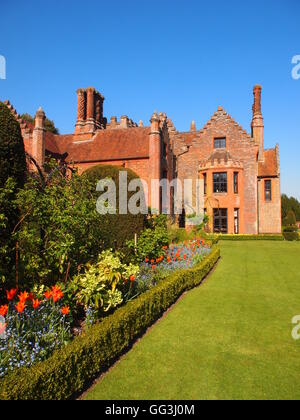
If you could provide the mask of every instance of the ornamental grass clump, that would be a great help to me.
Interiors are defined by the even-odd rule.
[[[10,372],[18,368],[25,367],[29,367],[38,362],[48,359],[55,350],[64,346],[71,340],[71,319],[69,307],[62,304],[63,294],[59,286],[55,286],[48,290],[44,293],[43,298],[35,296],[31,293],[25,292],[18,293],[16,289],[12,289],[6,292],[7,304],[0,306],[0,315],[5,319],[6,327],[4,333],[0,337],[0,379]]]

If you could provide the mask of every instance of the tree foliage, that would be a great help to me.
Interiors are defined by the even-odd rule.
[[[17,195],[16,203],[21,212],[18,231],[14,234],[14,239],[18,242],[20,255],[20,277],[24,286],[28,287],[34,284],[52,284],[59,280],[63,281],[77,273],[83,265],[90,261],[96,260],[104,245],[103,236],[101,230],[101,221],[96,209],[96,203],[93,193],[93,186],[86,178],[82,178],[76,173],[69,178],[65,176],[55,163],[50,163],[51,169],[43,182],[37,174],[31,174],[23,189]]]
[[[297,221],[300,221],[300,203],[296,198],[292,197],[288,197],[287,195],[283,194],[282,197],[282,217],[283,225],[289,211],[293,211],[295,215]]]
[[[54,121],[47,118],[45,120],[45,130],[57,135],[59,134],[59,130],[60,129],[56,128]],[[23,114],[22,113],[21,117],[23,120],[32,124],[34,124],[34,117],[27,113]]]
[[[297,221],[296,222],[296,217],[294,212],[293,210],[289,210],[285,219],[285,226],[295,226]]]

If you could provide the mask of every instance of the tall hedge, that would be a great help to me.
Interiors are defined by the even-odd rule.
[[[117,197],[117,215],[112,215],[108,214],[104,216],[101,216],[102,237],[104,238],[106,247],[121,250],[126,256],[130,252],[126,245],[126,242],[133,239],[135,233],[139,234],[145,227],[145,215],[140,214],[136,215],[133,215],[129,213],[125,215],[119,213],[119,176],[120,172],[125,171],[127,172],[127,186],[131,181],[139,178],[138,175],[129,169],[124,169],[123,167],[108,165],[97,165],[84,172],[82,176],[87,178],[95,184],[95,198],[101,194],[96,191],[97,184],[100,180],[111,179],[115,182]],[[128,192],[128,201],[132,196],[135,192]]]
[[[18,212],[14,204],[14,199],[16,191],[23,186],[26,174],[26,161],[24,145],[19,124],[6,105],[0,102],[0,287],[5,283],[7,287],[9,282],[14,277],[16,254],[15,245],[11,235],[18,221]]]
[[[4,186],[8,178],[13,178],[16,182],[20,188],[24,183],[26,171],[26,161],[24,144],[19,123],[17,121],[5,104],[0,102],[0,187]]]

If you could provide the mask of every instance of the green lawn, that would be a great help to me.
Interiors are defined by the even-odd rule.
[[[85,398],[89,399],[244,399],[300,399],[300,341],[294,341],[291,336],[292,326],[291,320],[296,315],[300,315],[300,243],[270,242],[254,242],[225,242],[221,244],[222,258],[216,270],[201,287],[189,292],[162,321],[157,324],[97,385]]]

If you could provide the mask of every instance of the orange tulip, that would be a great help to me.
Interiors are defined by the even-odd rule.
[[[29,298],[29,294],[25,291],[26,292],[21,292],[19,296],[18,296],[20,303],[25,303]]]
[[[22,301],[18,302],[15,306],[16,309],[18,313],[22,313],[24,311],[25,307],[26,307],[25,302],[20,302]]]
[[[135,281],[135,277],[133,274],[130,278],[130,281],[133,282]]]
[[[70,312],[70,308],[68,306],[64,306],[63,308],[62,306],[61,312],[64,316],[68,315]]]
[[[54,293],[53,291],[52,294],[53,302],[55,303],[59,301],[64,295],[61,291],[57,291]]]
[[[38,299],[34,299],[33,298],[32,303],[34,309],[38,309],[41,303]]]
[[[3,317],[5,317],[8,311],[8,305],[4,305],[0,307],[0,315]]]
[[[47,300],[49,300],[52,296],[52,292],[49,290],[45,292],[44,295]]]
[[[7,300],[10,301],[12,301],[15,297],[17,293],[17,289],[11,289],[10,291],[6,291],[7,296]]]

